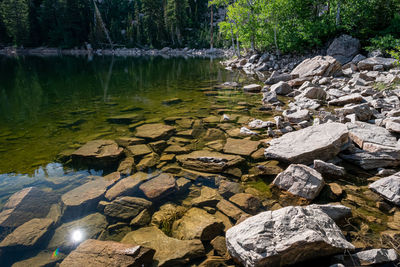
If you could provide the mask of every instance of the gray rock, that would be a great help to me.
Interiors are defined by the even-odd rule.
[[[357,66],[360,71],[365,70],[373,70],[374,66],[379,65],[383,65],[385,69],[389,69],[393,67],[395,64],[395,59],[389,58],[376,57],[372,57],[363,60],[359,62]]]
[[[340,153],[339,156],[341,158],[356,165],[357,165],[366,170],[371,170],[379,168],[391,167],[395,167],[400,165],[400,151],[396,151],[389,149],[390,150],[384,149],[380,149],[379,151],[373,152],[358,151],[352,154],[348,154]]]
[[[101,177],[99,177],[92,181],[84,184],[62,195],[61,199],[64,206],[64,213],[63,217],[69,219],[79,217],[84,214],[96,210],[98,202],[103,198],[105,193],[108,188],[113,182],[105,179]]]
[[[311,58],[305,60],[296,67],[291,73],[292,74],[297,75],[301,78],[311,76],[324,76],[328,77],[333,75],[341,71],[341,64],[334,58],[330,56],[318,56]]]
[[[348,249],[354,249],[353,245],[346,241],[342,233],[333,220],[327,215],[319,209],[304,207],[296,207],[290,206],[274,211],[267,211],[247,219],[239,224],[229,229],[226,234],[227,249],[231,256],[240,262],[245,266],[280,266],[293,264],[313,258],[341,253]]]
[[[142,211],[151,207],[152,203],[145,199],[134,197],[125,196],[123,197],[119,197],[111,202],[111,203],[106,205],[104,209],[104,214],[110,217],[116,218],[120,220],[130,220],[136,216]]]
[[[292,113],[286,112],[283,113],[284,118],[291,123],[295,124],[299,123],[303,121],[307,121],[311,119],[311,117],[309,111],[305,109],[301,110],[298,110]]]
[[[329,105],[339,106],[343,106],[347,104],[357,104],[361,103],[364,100],[360,93],[356,93],[354,94],[346,95],[336,99],[329,101]]]
[[[0,249],[9,250],[22,250],[31,249],[41,244],[48,236],[49,232],[54,225],[54,221],[50,219],[43,218],[41,219],[33,219],[27,222],[15,229],[12,233],[8,235],[1,241],[0,245]]]
[[[400,151],[400,150],[397,146],[397,141],[396,137],[384,128],[376,125],[363,122],[357,122],[353,123],[346,123],[349,133],[349,138],[361,148],[366,151],[371,152],[375,152],[383,150],[387,150]]]
[[[293,90],[291,86],[287,83],[282,81],[271,86],[270,90],[271,92],[275,92],[278,95],[286,95],[292,92]]]
[[[99,213],[95,213],[87,216],[78,220],[66,223],[63,224],[56,229],[53,236],[49,242],[48,249],[53,251],[58,248],[63,252],[69,252],[81,243],[82,241],[93,238],[93,239],[97,238],[102,231],[106,228],[108,224],[105,216]]]
[[[203,245],[200,240],[180,240],[166,236],[162,231],[155,227],[145,227],[129,233],[120,241],[125,244],[130,244],[139,245],[154,249],[156,252],[153,259],[157,262],[158,266],[184,266],[191,260],[205,256],[205,253]]]
[[[329,163],[319,160],[314,160],[314,169],[320,173],[324,175],[334,176],[339,177],[343,177],[346,173],[346,172],[344,168],[331,163]]]
[[[79,245],[79,247],[67,256],[60,265],[60,267],[83,266],[116,266],[122,267],[137,266],[151,266],[153,263],[153,257],[155,253],[154,249],[146,248],[141,246],[124,244],[111,241],[104,241],[89,239]]]
[[[339,115],[345,117],[348,115],[354,114],[359,121],[367,121],[371,119],[373,115],[373,112],[370,107],[368,103],[363,103],[365,104],[361,104],[349,105],[342,108],[335,109],[335,112]]]
[[[378,265],[386,263],[393,263],[393,264],[399,260],[399,256],[395,249],[368,249],[370,250],[361,251],[357,253],[352,254],[348,256],[340,255],[333,257],[337,260],[343,263],[347,266],[354,265],[359,266],[363,266]]]
[[[351,208],[338,204],[327,204],[323,205],[319,204],[313,204],[308,206],[308,208],[317,208],[321,210],[331,218],[337,223],[341,221],[345,218],[350,217],[352,214]]]
[[[262,100],[264,104],[270,103],[271,104],[279,102],[279,100],[278,100],[276,92],[272,91],[267,92],[263,93],[263,98]]]
[[[299,164],[291,164],[285,171],[281,173],[276,177],[272,183],[281,189],[285,190],[295,195],[311,200],[315,198],[320,192],[325,184],[323,179],[320,173],[313,169],[307,166]]]
[[[282,74],[279,73],[274,71],[270,77],[265,81],[265,84],[270,85],[272,85],[281,82],[286,82],[295,79],[299,77],[296,73],[296,75],[284,73]]]
[[[361,54],[356,55],[352,60],[351,63],[356,64],[356,65],[361,61],[367,58],[363,55]]]
[[[304,91],[299,95],[295,97],[296,101],[298,99],[306,98],[311,99],[322,100],[326,100],[327,96],[327,94],[325,90],[319,87],[312,86],[304,89]]]
[[[257,119],[252,121],[248,124],[249,128],[254,129],[260,129],[274,126],[276,124],[270,121],[263,121],[259,119]]]
[[[186,212],[182,218],[178,220],[173,223],[172,232],[172,236],[178,239],[184,240],[199,239],[203,241],[210,241],[223,232],[224,226],[221,220],[218,219],[214,216],[206,212],[205,210],[197,208],[191,208]]]
[[[327,55],[334,57],[336,59],[343,65],[351,61],[358,53],[361,47],[360,42],[359,40],[348,35],[343,34],[339,37],[334,39],[334,40],[327,50]]]
[[[276,160],[292,163],[312,164],[315,159],[325,160],[326,161],[333,158],[340,152],[343,145],[347,143],[348,139],[348,131],[346,125],[339,123],[327,123],[324,124],[313,126],[283,135],[282,137],[270,141],[270,146],[265,151],[265,155],[267,159],[278,159]]]
[[[400,206],[400,172],[399,172],[395,174],[384,178],[382,178],[375,182],[369,185],[369,188],[373,191],[377,193],[382,196],[389,201],[399,206]]]

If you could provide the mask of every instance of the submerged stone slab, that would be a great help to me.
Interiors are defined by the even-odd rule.
[[[144,183],[139,186],[140,189],[148,199],[155,200],[157,200],[165,197],[176,191],[176,182],[174,176],[168,173],[163,173],[158,176]]]
[[[152,203],[146,199],[127,196],[119,197],[110,203],[105,206],[104,210],[104,214],[110,217],[117,218],[121,220],[130,220],[136,216],[142,211],[151,207]]]
[[[200,240],[180,240],[166,236],[161,230],[155,227],[144,227],[129,233],[120,241],[125,244],[134,244],[154,249],[156,252],[153,259],[157,262],[158,266],[183,266],[191,260],[201,257],[205,255],[204,247]]]
[[[56,264],[61,262],[65,257],[66,255],[62,253],[58,253],[58,257],[54,257],[53,252],[46,251],[42,251],[35,256],[25,260],[19,261],[13,264],[12,267],[32,267],[30,266],[38,267],[42,267],[57,266]]]
[[[35,218],[41,218],[46,217],[50,209],[51,205],[57,202],[59,198],[52,194],[41,190],[35,187],[30,187],[19,191],[13,194],[8,200],[4,206],[2,211],[0,214],[0,232],[3,229],[13,229]]]
[[[139,189],[139,185],[148,179],[146,174],[145,176],[136,174],[122,179],[114,185],[109,189],[108,190],[105,195],[106,198],[111,201],[117,197],[121,196],[134,194]]]
[[[296,207],[290,206],[274,211],[268,211],[249,218],[237,225],[229,229],[226,234],[226,239],[228,251],[232,257],[239,261],[245,266],[280,266],[293,264],[313,258],[342,253],[346,250],[355,248],[344,237],[341,231],[332,219],[319,209],[304,207]]]
[[[95,213],[87,216],[78,220],[66,223],[63,224],[56,229],[49,243],[48,248],[53,251],[58,248],[63,252],[68,252],[77,246],[83,241],[89,239],[93,239],[97,238],[102,231],[107,227],[108,223],[105,216],[99,213]]]
[[[85,266],[87,267],[94,266],[124,267],[137,266],[151,266],[153,262],[153,257],[156,252],[152,249],[139,246],[131,245],[110,241],[104,241],[89,239],[84,242],[75,250],[66,257],[60,265],[60,267]]]
[[[11,250],[22,250],[31,249],[41,244],[45,239],[48,235],[54,223],[53,219],[48,219],[44,218],[40,219],[36,218],[31,220],[27,222],[15,229],[12,233],[8,235],[1,241],[0,245],[0,249]]]
[[[175,127],[159,123],[154,123],[156,124],[147,124],[137,127],[135,136],[137,137],[154,140],[167,138],[169,136],[175,132]]]
[[[228,154],[235,154],[243,156],[249,156],[254,152],[256,151],[260,143],[260,142],[248,140],[246,139],[240,139],[228,138],[224,147],[224,152]]]
[[[75,218],[80,216],[91,211],[96,210],[98,202],[103,198],[105,193],[108,188],[113,182],[100,177],[92,181],[84,184],[66,193],[61,197],[64,208],[64,218]]]
[[[192,169],[192,170],[208,172],[213,173],[217,173],[222,172],[227,169],[235,166],[244,162],[243,158],[237,155],[231,155],[214,152],[203,150],[199,151],[195,151],[189,154],[177,156],[177,160],[182,164],[184,168]]]
[[[123,148],[118,146],[116,142],[112,140],[95,140],[87,143],[77,150],[72,153],[72,158],[75,163],[79,165],[83,164],[92,166],[97,167],[108,167],[116,164],[118,160],[122,157],[123,153]]]
[[[320,192],[325,184],[323,179],[320,173],[313,169],[307,166],[300,164],[291,164],[285,171],[281,173],[276,177],[272,183],[280,188],[289,192],[295,195],[311,200],[315,198]]]
[[[286,134],[279,138],[270,141],[270,146],[265,151],[265,155],[267,159],[274,159],[285,162],[294,163],[311,164],[316,159],[324,160],[325,161],[333,158],[340,152],[343,145],[347,143],[348,139],[348,131],[346,125],[339,123],[327,123],[324,124],[308,127],[304,129]]]
[[[375,192],[382,196],[389,201],[399,206],[400,206],[400,172],[399,172],[395,174],[384,178],[382,178],[375,182],[369,185],[369,188]]]

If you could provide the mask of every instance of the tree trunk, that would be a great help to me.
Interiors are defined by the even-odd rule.
[[[210,49],[213,50],[214,42],[213,27],[213,7],[211,4],[211,21],[210,30],[211,34],[210,41]]]
[[[341,1],[338,1],[337,6],[336,21],[336,26],[340,26],[341,22],[340,11],[341,13]]]

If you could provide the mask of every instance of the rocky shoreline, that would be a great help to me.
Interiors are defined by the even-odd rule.
[[[218,49],[201,49],[179,48],[174,49],[172,48],[166,47],[162,49],[151,49],[129,48],[103,49],[64,49],[43,47],[33,48],[23,48],[7,47],[0,50],[0,55],[9,56],[38,56],[42,57],[63,56],[61,55],[70,56],[109,56],[128,57],[151,56],[155,56],[174,57],[178,56],[191,57],[230,57],[234,52],[230,50]]]
[[[63,153],[61,158],[66,164],[108,168],[109,174],[103,177],[92,177],[81,185],[58,196],[35,187],[26,188],[11,196],[0,214],[0,243],[1,257],[16,251],[32,251],[39,246],[45,250],[32,257],[16,263],[12,266],[31,266],[38,263],[42,265],[79,266],[275,266],[298,264],[309,266],[360,266],[381,265],[394,266],[399,262],[400,234],[400,87],[400,72],[393,59],[378,57],[367,58],[359,54],[359,43],[346,36],[335,40],[328,50],[328,54],[303,59],[293,58],[278,62],[269,55],[255,55],[223,62],[228,68],[254,70],[261,66],[276,70],[264,81],[264,85],[227,82],[203,93],[217,97],[218,92],[242,90],[260,98],[259,104],[243,102],[230,109],[218,105],[209,117],[168,117],[160,121],[144,122],[135,114],[127,114],[107,119],[112,124],[128,124],[134,134],[114,140],[96,140],[88,142],[75,151]],[[260,114],[273,114],[270,121],[244,115],[250,107],[256,107]],[[167,105],[177,105],[178,99],[164,100]],[[50,257],[58,249],[60,257]]]

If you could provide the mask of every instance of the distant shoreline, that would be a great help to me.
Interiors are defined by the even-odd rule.
[[[34,48],[23,48],[7,47],[0,50],[0,55],[12,57],[15,56],[39,56],[43,57],[60,56],[120,56],[124,57],[147,56],[174,56],[197,57],[231,57],[234,51],[216,48],[212,49],[199,49],[179,48],[173,49],[168,47],[161,49],[149,49],[129,48],[107,49],[66,49],[42,47]]]

